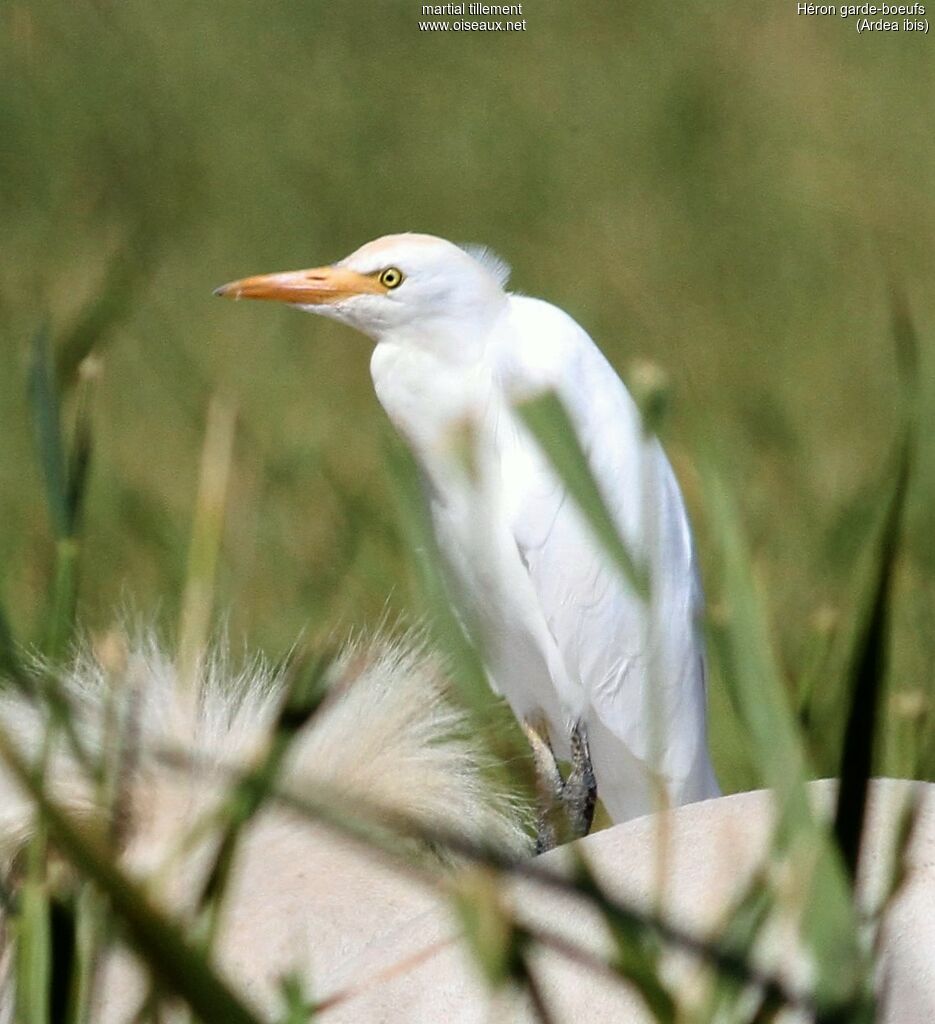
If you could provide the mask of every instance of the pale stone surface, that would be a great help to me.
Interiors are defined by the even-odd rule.
[[[870,842],[862,874],[862,902],[872,906],[887,872],[894,823],[901,803],[914,794],[923,804],[908,858],[909,878],[887,914],[882,965],[883,1021],[892,1022],[935,1020],[935,785],[880,779],[872,784],[869,826]],[[464,947],[449,941],[456,931],[444,910],[434,909],[379,940],[333,978],[339,983],[375,977],[388,966],[442,943],[438,952],[412,969],[368,989],[326,1014],[328,1024],[348,1024],[352,1021],[419,1022],[441,1021],[474,1024],[490,1019],[489,998]],[[667,827],[668,860],[663,900],[668,919],[699,936],[718,924],[730,902],[753,873],[767,849],[772,818],[772,797],[764,790],[686,806],[671,812]],[[635,994],[600,973],[550,951],[538,954],[534,964],[556,1022],[641,1022],[652,1020]],[[648,817],[611,828],[580,842],[600,879],[617,898],[648,909],[654,902],[659,819]],[[528,882],[517,887],[514,899],[522,917],[600,955],[609,948],[603,926],[589,910]],[[778,946],[763,954],[776,970],[794,968],[801,959],[793,944],[782,945],[780,930]],[[512,999],[501,1005],[494,1018],[525,1023],[536,1019],[522,1000]],[[810,794],[817,804],[830,808],[835,784],[824,781],[810,784]],[[693,969],[684,963],[672,965],[672,977],[690,986]],[[540,863],[561,863],[564,851],[554,851]]]

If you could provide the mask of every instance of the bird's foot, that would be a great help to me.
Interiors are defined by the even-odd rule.
[[[538,811],[537,818],[536,853],[543,853],[555,847],[558,843],[557,810],[561,802],[565,784],[549,740],[547,724],[540,718],[523,720],[522,727],[532,749],[535,769]]]
[[[590,757],[586,728],[580,721],[574,725],[570,739],[572,766],[567,779],[563,779],[548,737],[548,727],[542,719],[528,719],[521,724],[533,751],[536,778],[538,803],[536,853],[546,852],[567,839],[581,838],[590,831],[596,802],[597,788]]]
[[[588,834],[592,825],[597,796],[597,787],[591,760],[586,728],[581,721],[575,723],[570,740],[572,760],[572,768],[564,783],[562,797],[568,822],[573,838],[580,838]]]

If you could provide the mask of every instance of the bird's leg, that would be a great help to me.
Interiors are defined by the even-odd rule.
[[[578,720],[574,725],[570,739],[572,762],[572,768],[565,781],[561,796],[573,838],[579,838],[588,834],[592,825],[597,795],[597,787],[590,756],[586,726]]]
[[[549,740],[547,726],[542,718],[536,719],[525,719],[520,723],[533,751],[535,769],[538,803],[536,854],[548,851],[557,845],[557,831],[554,817],[557,808],[562,799],[565,785]]]

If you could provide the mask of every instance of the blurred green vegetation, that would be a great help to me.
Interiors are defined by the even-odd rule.
[[[727,0],[680,9],[645,0],[623,6],[600,0],[548,0],[525,5],[529,31],[523,36],[421,35],[410,0],[207,4],[7,0],[0,6],[0,333],[5,360],[0,382],[0,594],[17,637],[37,639],[56,562],[27,395],[32,338],[47,322],[66,383],[94,346],[94,455],[84,513],[78,616],[91,629],[108,625],[123,604],[178,621],[207,403],[216,391],[238,408],[238,434],[218,588],[233,636],[279,653],[303,630],[316,637],[413,610],[414,580],[383,464],[385,420],[370,389],[368,343],[340,327],[262,304],[235,307],[211,299],[211,287],[236,276],[326,262],[383,233],[412,229],[490,245],[514,264],[513,287],[563,306],[585,326],[624,375],[634,360],[651,359],[666,368],[675,390],[665,438],[694,514],[712,604],[719,597],[696,467],[701,448],[712,452],[737,498],[792,698],[806,676],[820,694],[829,636],[848,622],[862,559],[879,518],[900,393],[891,318],[894,294],[907,303],[919,334],[922,431],[910,486],[906,541],[898,568],[890,687],[914,715],[935,674],[935,473],[932,273],[935,269],[935,65],[926,36],[858,36],[850,20],[796,17],[794,4]],[[752,781],[721,684],[711,685],[714,758],[728,789]],[[905,772],[895,740],[910,726],[891,716],[886,765]],[[835,766],[813,729],[812,750],[824,774]],[[935,778],[935,755],[921,769]]]

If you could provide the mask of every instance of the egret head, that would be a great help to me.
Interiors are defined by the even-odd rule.
[[[251,277],[222,286],[215,293],[226,297],[277,300],[344,322],[377,341],[386,340],[422,342],[433,339],[476,338],[486,332],[505,308],[508,268],[484,249],[464,249],[438,237],[418,234],[396,234],[366,244],[338,263],[313,269]]]

